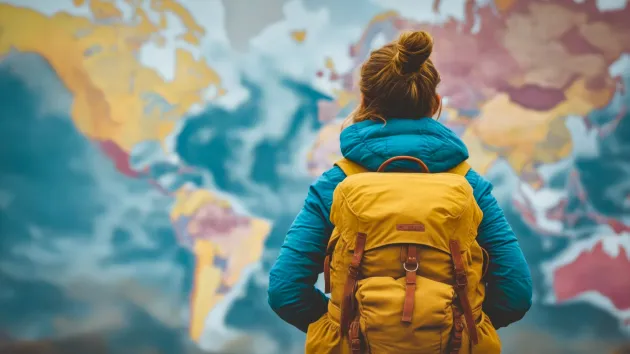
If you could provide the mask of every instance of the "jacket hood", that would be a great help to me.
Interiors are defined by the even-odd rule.
[[[371,171],[376,171],[383,162],[392,157],[404,155],[419,158],[425,163],[431,172],[441,172],[451,169],[469,158],[469,154],[465,145],[455,133],[448,128],[432,118],[422,118],[420,119],[389,119],[386,124],[380,121],[369,120],[353,124],[343,130],[340,137],[341,151],[344,157],[361,165]],[[387,170],[401,169],[417,171],[421,170],[416,164],[410,161],[394,161]]]

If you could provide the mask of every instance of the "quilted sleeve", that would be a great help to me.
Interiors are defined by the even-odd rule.
[[[323,272],[323,266],[327,244],[332,232],[333,226],[329,220],[330,210],[334,188],[346,177],[339,167],[334,167],[319,178],[310,188],[303,207],[295,219],[287,234],[277,259],[270,272],[270,280],[268,292],[268,303],[280,318],[304,332],[310,324],[320,318],[327,310],[328,298],[320,291],[314,287],[319,274]]]
[[[474,190],[476,200],[484,214],[483,219],[479,227],[477,239],[481,247],[485,248],[490,256],[488,272],[486,276],[486,297],[482,307],[496,328],[504,327],[521,319],[531,307],[532,301],[532,280],[529,268],[518,241],[501,208],[492,193],[492,185],[472,169],[466,176]]]

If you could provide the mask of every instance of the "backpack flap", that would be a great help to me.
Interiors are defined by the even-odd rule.
[[[475,201],[471,186],[462,175],[450,173],[424,174],[366,172],[349,176],[335,188],[330,217],[331,221],[339,230],[350,250],[354,249],[355,236],[359,232],[365,233],[367,237],[365,251],[391,244],[420,244],[437,249],[450,254],[449,240],[455,240],[459,242],[462,252],[466,251],[477,235],[477,228],[482,218],[482,213]]]

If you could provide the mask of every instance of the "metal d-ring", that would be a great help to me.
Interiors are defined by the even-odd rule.
[[[408,269],[407,267],[407,263],[405,262],[404,261],[403,266],[404,270],[408,272],[415,272],[419,269],[419,265],[416,261],[415,265],[415,269]]]

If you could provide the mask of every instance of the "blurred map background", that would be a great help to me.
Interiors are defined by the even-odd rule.
[[[630,5],[625,0],[442,0],[0,0],[0,353],[97,353],[302,353],[304,335],[277,319],[266,304],[267,273],[312,181],[339,157],[339,121],[356,105],[358,69],[371,50],[393,39],[404,29],[426,29],[435,36],[434,60],[443,77],[439,90],[447,104],[440,120],[459,134],[470,148],[472,165],[495,183],[495,194],[505,209],[531,265],[535,283],[535,306],[522,322],[500,331],[506,353],[611,353],[630,340]]]

